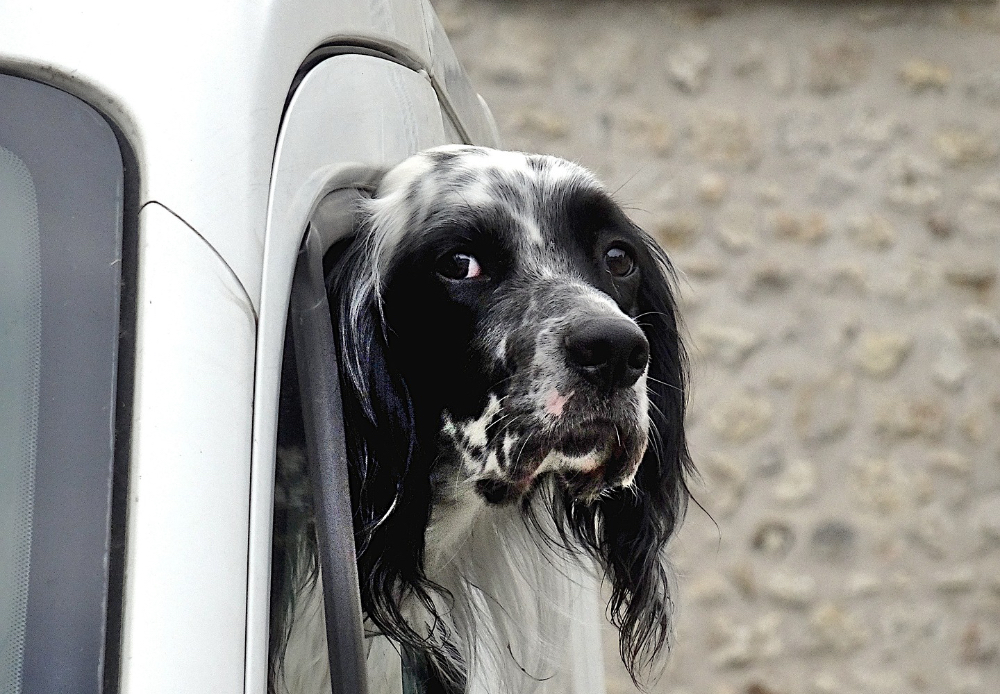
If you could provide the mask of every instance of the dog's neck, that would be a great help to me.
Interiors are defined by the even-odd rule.
[[[570,681],[603,682],[599,625],[599,581],[597,569],[589,557],[571,554],[549,542],[556,532],[543,496],[550,491],[543,486],[535,491],[526,508],[521,502],[499,506],[484,501],[469,481],[438,491],[426,536],[425,568],[428,578],[448,592],[447,604],[438,605],[440,614],[448,614],[451,641],[466,661],[469,674],[466,692],[478,694],[520,694],[565,691],[599,691],[592,686],[569,690]]]
[[[457,555],[473,536],[476,526],[483,521],[485,516],[497,510],[488,506],[468,482],[456,484],[452,481],[446,489],[436,489],[434,495],[435,501],[425,536],[425,570],[432,580],[454,561]]]

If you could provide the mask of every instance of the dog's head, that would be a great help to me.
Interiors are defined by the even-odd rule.
[[[597,556],[613,585],[611,616],[622,632],[622,656],[632,669],[663,646],[668,632],[670,599],[661,554],[688,498],[683,476],[689,464],[683,430],[685,398],[684,360],[670,284],[670,265],[660,248],[625,215],[606,190],[587,171],[562,159],[468,147],[446,147],[415,155],[385,175],[368,206],[364,227],[334,268],[330,299],[339,334],[364,606],[373,622],[396,637],[408,637],[399,609],[399,598],[423,591],[423,535],[432,498],[474,493],[493,506],[527,502],[540,486],[550,490],[563,537]]]

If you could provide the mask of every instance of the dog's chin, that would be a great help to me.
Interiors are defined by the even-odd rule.
[[[518,465],[519,472],[506,475],[491,475],[477,480],[475,486],[477,493],[488,503],[494,505],[510,505],[527,501],[537,489],[550,479],[576,502],[589,503],[596,501],[605,491],[630,485],[647,446],[646,432],[623,432],[623,428],[603,419],[576,426],[569,430],[536,437],[537,442],[532,443],[532,436],[528,439]]]

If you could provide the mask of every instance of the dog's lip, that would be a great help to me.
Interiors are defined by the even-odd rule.
[[[546,458],[554,452],[573,458],[582,458],[591,454],[600,458],[600,462],[594,465],[592,469],[599,469],[606,459],[624,452],[618,425],[614,421],[604,418],[593,418],[582,423],[560,428],[540,440],[528,463],[520,470],[521,474],[516,479],[515,484],[527,486],[542,472]]]
[[[524,497],[543,477],[554,476],[572,487],[579,487],[585,496],[591,496],[608,484],[614,484],[632,456],[622,433],[623,424],[606,417],[594,417],[573,425],[560,428],[543,439],[538,441],[536,449],[527,461],[523,461],[518,470],[509,472],[509,477],[485,477],[476,481],[477,491],[488,503],[502,505],[513,502]],[[594,464],[587,469],[546,468],[543,461],[553,452],[580,458],[594,453]]]
[[[582,458],[592,454],[601,460],[591,468],[597,471],[607,460],[627,456],[629,447],[628,442],[632,437],[625,437],[624,432],[628,430],[625,424],[603,416],[589,418],[584,421],[560,426],[533,440],[530,451],[519,463],[516,470],[512,470],[515,478],[510,483],[527,487],[541,472],[546,458],[555,452],[573,458]]]
[[[578,456],[601,449],[617,448],[622,446],[619,425],[611,419],[603,417],[596,417],[574,425],[563,432],[557,434],[551,438],[550,450],[556,450],[566,454]]]

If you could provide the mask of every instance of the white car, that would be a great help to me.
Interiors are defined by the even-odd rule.
[[[134,1],[0,0],[0,692],[52,692],[260,694],[266,690],[274,460],[285,329],[298,256],[303,293],[310,288],[309,270],[329,245],[351,230],[350,198],[362,193],[376,171],[421,149],[449,142],[497,145],[496,126],[460,68],[435,16],[424,0]],[[334,657],[334,690],[355,693],[357,597],[341,594],[347,656]],[[338,540],[351,549],[351,530],[345,526]]]

